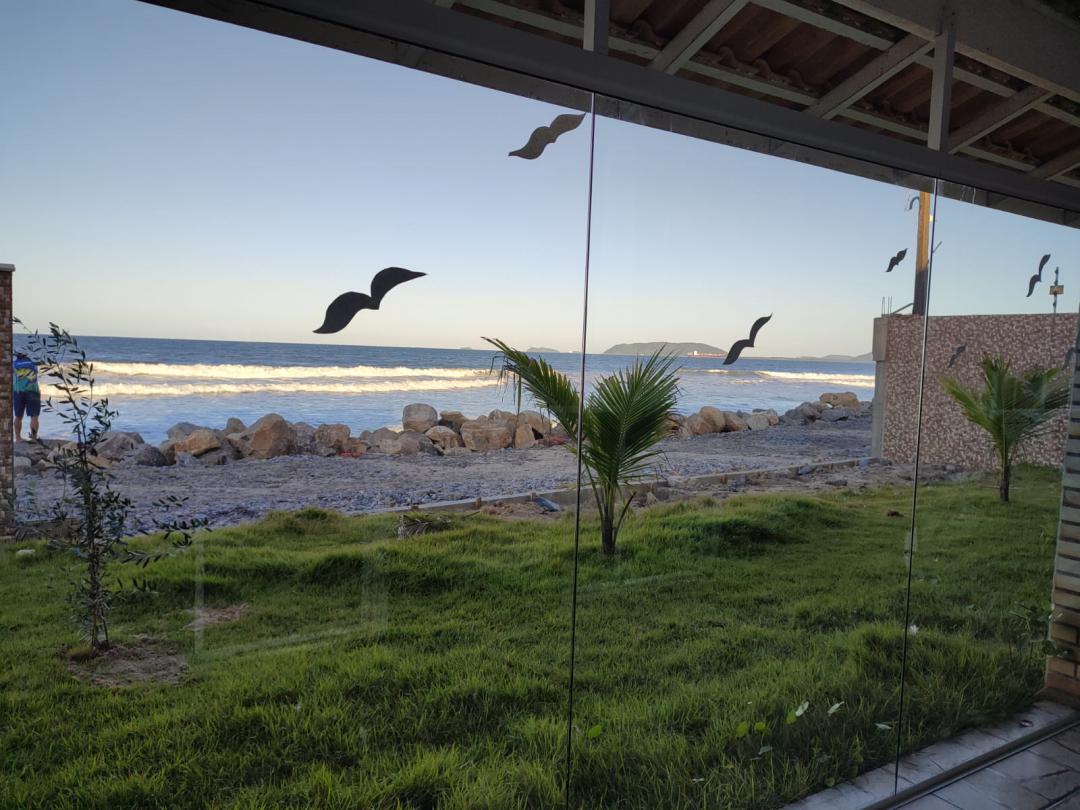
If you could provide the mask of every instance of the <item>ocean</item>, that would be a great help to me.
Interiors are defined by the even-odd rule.
[[[78,342],[95,365],[96,389],[119,414],[114,420],[114,429],[138,431],[147,441],[160,442],[171,425],[182,420],[219,428],[233,415],[247,422],[274,411],[292,422],[348,424],[355,432],[400,424],[402,407],[420,401],[442,410],[459,410],[471,417],[498,408],[514,410],[514,395],[490,373],[494,352],[485,350],[297,344],[106,337],[81,337]],[[773,408],[781,412],[828,391],[849,390],[868,400],[873,390],[873,363],[759,359],[746,354],[735,365],[723,367],[721,358],[681,357],[679,412],[690,413],[707,404],[727,410]],[[625,356],[590,354],[586,356],[587,380],[615,371],[633,360]],[[544,357],[558,370],[579,378],[580,354],[544,353]],[[67,430],[55,413],[42,413],[42,436],[64,436]],[[15,335],[16,349],[25,344],[23,336]],[[47,379],[42,380],[44,397],[50,393]]]

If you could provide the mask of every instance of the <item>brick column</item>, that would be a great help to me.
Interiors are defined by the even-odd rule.
[[[13,392],[12,370],[13,354],[13,328],[12,275],[15,269],[12,264],[0,264],[0,535],[8,535],[13,530],[15,522],[12,508],[15,502],[14,452],[12,396]]]
[[[1062,472],[1062,492],[1053,580],[1053,615],[1050,627],[1050,638],[1062,649],[1062,653],[1048,659],[1045,683],[1047,689],[1075,705],[1080,705],[1080,601],[1080,331],[1078,331],[1071,378],[1072,396]]]

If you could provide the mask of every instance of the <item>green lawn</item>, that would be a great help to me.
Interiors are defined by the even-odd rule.
[[[126,643],[145,633],[188,655],[191,667],[180,686],[149,682],[118,689],[84,684],[69,675],[69,655],[78,643],[65,599],[74,563],[42,550],[28,561],[0,548],[0,805],[7,807],[248,807],[503,808],[559,806],[563,788],[572,519],[543,524],[458,516],[449,530],[399,541],[393,517],[350,518],[309,510],[209,535],[200,548],[145,569],[154,592],[129,598],[114,613],[114,638]],[[910,488],[815,497],[763,496],[652,508],[628,520],[616,559],[599,555],[597,526],[585,523],[580,574],[574,792],[576,807],[771,808],[886,761],[895,746],[908,524]],[[923,489],[914,573],[907,747],[916,747],[1028,704],[1041,683],[1042,659],[1027,652],[1014,610],[1022,605],[1047,609],[1059,493],[1057,472],[1025,468],[1017,475],[1013,504],[998,504],[993,480]],[[209,606],[251,605],[242,618],[195,633],[185,629],[198,589]]]

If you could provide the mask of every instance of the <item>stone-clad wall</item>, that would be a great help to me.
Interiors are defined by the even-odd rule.
[[[1034,367],[1062,367],[1077,335],[1078,315],[1071,314],[1012,315],[930,316],[927,332],[926,380],[924,389],[921,460],[931,463],[952,463],[969,467],[993,469],[994,461],[989,441],[983,431],[970,423],[940,384],[943,376],[954,376],[967,384],[978,384],[981,379],[981,363],[984,355],[1002,356],[1018,370]],[[883,418],[880,456],[891,460],[910,463],[915,459],[916,433],[923,323],[922,316],[896,315],[879,318],[875,326],[875,357],[880,387],[875,400],[875,418]],[[1062,461],[1068,415],[1063,411],[1061,417],[1053,421],[1045,432],[1021,449],[1018,460],[1046,465],[1059,465]],[[956,347],[967,346],[950,370],[947,365]]]
[[[14,524],[14,516],[9,506],[14,503],[14,461],[12,397],[13,391],[12,368],[13,355],[12,334],[12,280],[13,266],[0,264],[0,404],[0,499],[0,534],[6,534]]]

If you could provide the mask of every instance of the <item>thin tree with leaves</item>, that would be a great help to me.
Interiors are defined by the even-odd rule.
[[[967,419],[987,432],[993,445],[1000,471],[999,494],[1001,501],[1008,502],[1011,478],[1011,469],[1018,449],[1023,442],[1040,433],[1051,418],[1069,403],[1068,380],[1059,380],[1060,370],[1055,368],[1045,369],[1036,368],[1022,373],[1013,373],[1010,364],[1002,358],[984,357],[982,364],[982,387],[967,387],[954,378],[946,378],[941,382],[948,394],[958,403]]]
[[[76,619],[91,647],[96,651],[110,647],[109,619],[115,595],[123,589],[122,583],[110,581],[112,562],[130,562],[142,567],[192,543],[193,534],[207,525],[205,520],[154,520],[147,525],[132,519],[132,501],[112,488],[108,473],[96,450],[111,428],[116,412],[111,409],[107,398],[95,393],[94,366],[73,336],[53,323],[48,334],[30,333],[26,339],[26,352],[35,360],[56,393],[45,401],[45,410],[55,413],[68,430],[72,441],[54,451],[50,458],[67,484],[65,494],[49,508],[49,515],[57,525],[70,527],[63,535],[50,541],[54,548],[70,552],[84,565],[71,594]],[[128,549],[128,537],[161,531],[172,548],[146,552]],[[183,499],[171,496],[154,503],[165,514],[183,504]],[[132,581],[131,588],[145,589],[146,584]]]
[[[625,491],[647,476],[653,460],[661,453],[655,447],[668,431],[668,417],[676,405],[679,391],[675,358],[658,352],[644,360],[638,358],[629,368],[599,378],[581,410],[580,395],[566,375],[556,371],[542,358],[535,358],[497,339],[484,338],[499,350],[503,373],[525,389],[540,406],[551,413],[571,437],[573,450],[580,454],[599,513],[603,552],[614,553],[618,534],[636,491]],[[581,429],[581,447],[577,446],[579,410],[584,414]]]

